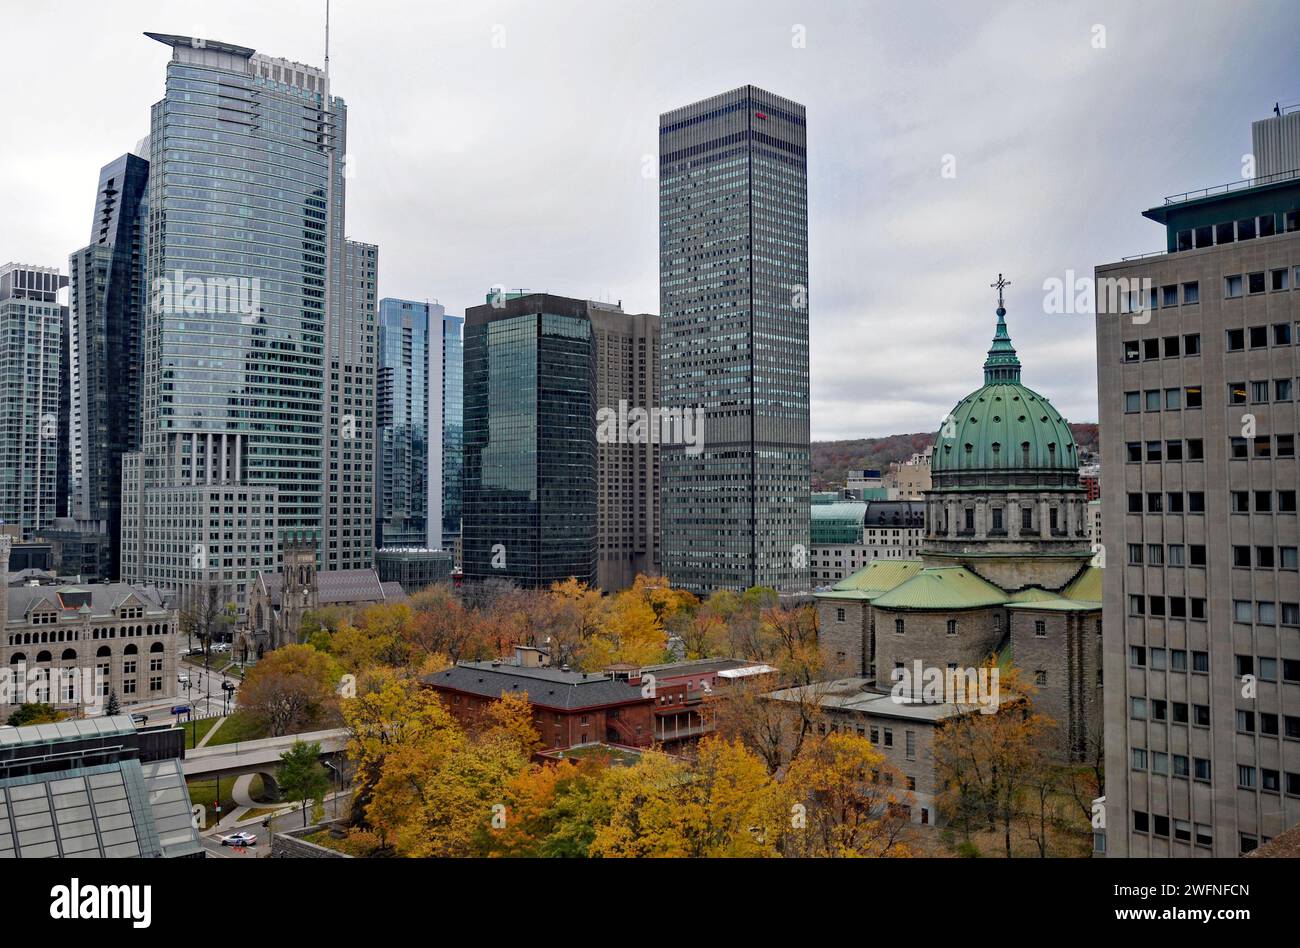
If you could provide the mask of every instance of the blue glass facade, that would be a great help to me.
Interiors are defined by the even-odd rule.
[[[443,335],[442,406],[442,549],[451,550],[461,535],[463,484],[464,409],[463,372],[464,349],[463,334],[464,317],[444,315],[442,322]]]
[[[544,587],[572,576],[589,584],[595,583],[597,486],[595,413],[596,383],[592,326],[585,301],[535,294],[468,309],[465,324],[463,569],[467,580],[505,579],[526,587]]]
[[[110,537],[109,577],[120,576],[122,455],[140,447],[141,347],[143,320],[149,297],[146,267],[148,160],[127,153],[101,169],[89,245],[69,256],[70,341],[70,447],[71,458],[69,514],[78,520],[104,522]]]
[[[376,547],[424,547],[427,543],[429,445],[429,405],[430,317],[438,319],[437,307],[412,301],[384,298],[379,304],[378,359],[378,416],[376,532]]]

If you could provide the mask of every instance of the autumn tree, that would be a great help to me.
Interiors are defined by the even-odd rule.
[[[349,734],[347,754],[355,769],[355,793],[352,817],[355,827],[375,830],[384,838],[396,834],[411,807],[419,801],[419,776],[423,765],[438,767],[444,758],[463,744],[465,735],[435,693],[413,681],[389,674],[372,690],[359,691],[357,697],[342,702],[342,715]],[[382,780],[386,780],[382,795],[376,792]]]
[[[269,653],[256,665],[250,669],[237,697],[238,706],[266,728],[271,736],[280,736],[324,726],[337,711],[337,687],[342,671],[332,658],[308,645],[286,645]]]
[[[1031,700],[1034,690],[1013,667],[998,669],[990,663],[986,668],[988,674],[999,673],[998,702],[994,713],[982,713],[973,706],[945,722],[935,735],[933,753],[937,777],[943,788],[938,801],[952,823],[966,833],[982,824],[992,831],[1001,827],[1006,858],[1012,856],[1011,829],[1022,810],[1026,793],[1042,780],[1043,768],[1050,766],[1048,751],[1054,722],[1033,710]]]
[[[478,660],[493,657],[497,654],[489,648],[481,617],[477,611],[468,609],[452,589],[442,584],[424,589],[411,598],[412,620],[403,633],[414,661],[420,662],[431,655],[445,656],[451,663],[463,660]]]
[[[824,737],[806,743],[798,756],[792,761],[781,784],[784,812],[779,845],[783,855],[806,857],[894,857],[911,855],[902,837],[909,824],[912,796],[899,786],[903,778],[865,737],[835,731]]]

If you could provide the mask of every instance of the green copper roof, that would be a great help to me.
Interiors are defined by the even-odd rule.
[[[917,560],[885,560],[877,559],[833,586],[831,590],[815,593],[817,598],[870,600],[896,587],[921,571],[923,565]]]
[[[934,567],[924,569],[908,580],[873,601],[873,606],[888,609],[964,609],[998,605],[1007,602],[1007,595],[1001,590],[963,567]]]
[[[1074,471],[1078,469],[1077,448],[1068,423],[1047,399],[1020,383],[1021,364],[1012,345],[1005,319],[1006,312],[1000,297],[994,339],[984,366],[985,385],[956,404],[936,437],[931,472],[937,474],[967,471],[996,472]]]
[[[1006,309],[1000,304],[996,312],[998,317],[994,338],[984,365],[986,385],[996,382],[1020,382],[1021,365],[1011,341],[1005,320]]]
[[[1094,566],[1089,566],[1062,591],[1061,595],[1072,600],[1098,603],[1102,602],[1102,570]]]
[[[1038,587],[1029,587],[1012,594],[1009,598],[1009,602],[1014,603],[1028,603],[1048,601],[1060,598],[1058,594],[1050,592]]]

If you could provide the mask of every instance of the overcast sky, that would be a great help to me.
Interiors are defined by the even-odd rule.
[[[1300,7],[1294,2],[975,3],[728,0],[552,0],[413,3],[333,0],[331,61],[333,88],[349,105],[348,236],[380,244],[380,295],[437,300],[460,314],[494,284],[621,301],[629,311],[658,311],[656,162],[658,113],[749,82],[804,103],[808,110],[812,428],[815,440],[934,429],[956,400],[977,386],[994,321],[993,279],[1007,273],[1009,323],[1028,385],[1048,396],[1071,421],[1097,419],[1092,318],[1044,314],[1042,281],[1164,246],[1161,228],[1139,215],[1166,195],[1240,178],[1251,121],[1300,98],[1295,56]],[[169,49],[140,35],[145,30],[220,39],[311,64],[323,61],[324,0],[196,0],[30,3],[2,0],[5,41],[0,64],[0,259],[66,267],[68,253],[87,243],[99,167],[146,135],[150,104],[161,97]]]

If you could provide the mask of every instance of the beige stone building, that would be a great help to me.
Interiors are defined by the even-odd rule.
[[[1170,197],[1143,214],[1166,228],[1166,252],[1097,267],[1097,349],[1105,547],[1106,829],[1100,843],[1111,856],[1232,856],[1255,848],[1300,821],[1300,589],[1296,451],[1300,257],[1300,178],[1296,171],[1274,168],[1255,179]],[[1105,305],[1103,287],[1118,291],[1118,305]]]
[[[630,586],[638,573],[656,574],[660,573],[660,520],[659,503],[660,457],[659,427],[652,423],[660,403],[660,316],[652,314],[626,314],[619,309],[591,303],[590,310],[596,361],[597,410],[607,409],[620,419],[619,431],[636,432],[630,413],[635,409],[645,411],[649,417],[645,440],[631,437],[614,440],[597,438],[597,586],[612,593]]]
[[[0,723],[22,703],[47,703],[73,717],[102,715],[110,692],[115,692],[121,704],[173,698],[177,691],[178,615],[158,589],[121,583],[74,585],[9,585],[8,564],[10,537],[0,535],[0,616],[5,620],[0,639]]]
[[[933,446],[917,453],[905,462],[892,462],[882,482],[886,488],[897,493],[890,496],[906,499],[919,499],[932,488],[931,465]]]

